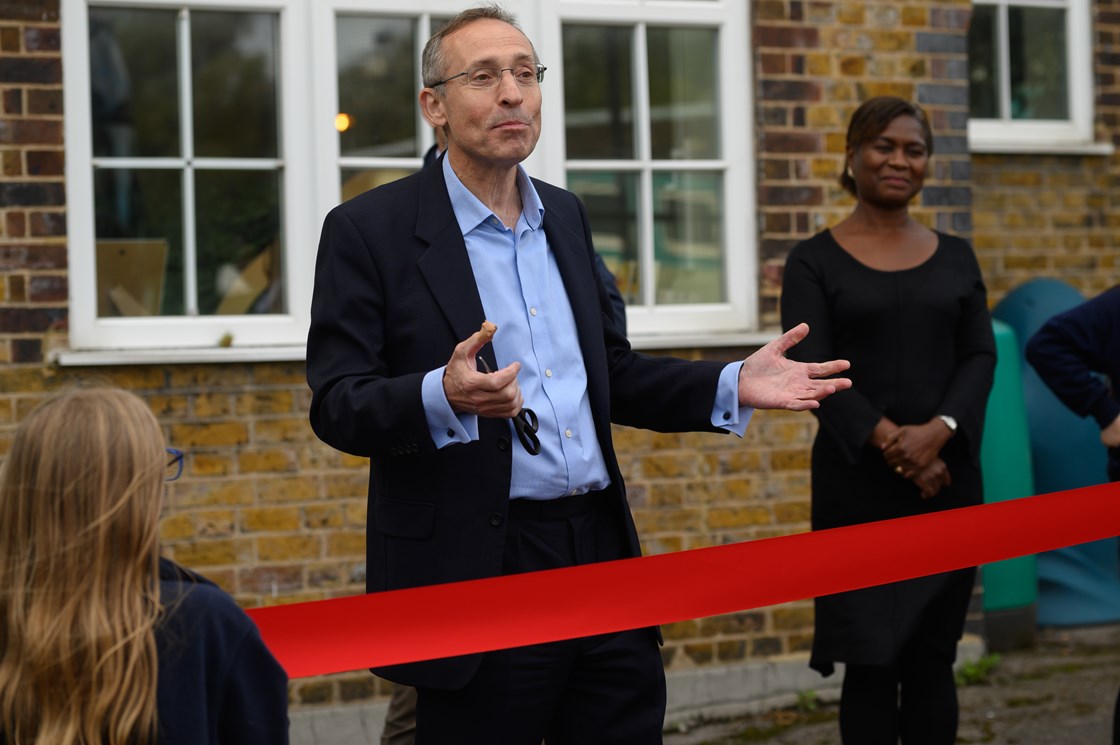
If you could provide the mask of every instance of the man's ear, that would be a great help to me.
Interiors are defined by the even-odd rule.
[[[447,118],[444,109],[444,99],[440,96],[431,88],[423,88],[419,94],[419,103],[421,111],[423,115],[430,125],[439,129],[443,129],[447,122]]]

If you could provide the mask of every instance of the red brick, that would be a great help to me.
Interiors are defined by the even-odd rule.
[[[772,26],[759,23],[756,27],[754,42],[758,47],[774,47],[807,48],[814,49],[820,47],[820,37],[818,29],[809,27]]]
[[[15,246],[9,245],[0,245],[0,271],[8,271],[20,269],[62,269],[67,267],[67,260],[66,247],[57,245]]]
[[[58,84],[62,83],[61,70],[61,61],[56,57],[0,57],[0,80],[22,83],[51,84]]]
[[[28,27],[25,32],[24,39],[26,51],[31,52],[48,52],[60,50],[60,33],[58,27]]]
[[[30,214],[31,232],[32,237],[53,237],[66,235],[66,214],[62,212],[33,212]]]
[[[59,328],[66,323],[67,313],[66,309],[38,308],[0,308],[0,333],[40,333]]]
[[[28,299],[32,302],[58,302],[68,300],[68,279],[63,276],[41,275],[32,275],[28,287]]]
[[[17,238],[26,236],[26,213],[19,211],[8,211],[5,217],[5,235],[9,238]],[[0,253],[0,266],[2,266],[3,258],[2,253]]]
[[[0,0],[0,18],[36,22],[57,22],[59,18],[59,10],[60,4],[59,0]]]
[[[30,150],[26,152],[27,168],[27,174],[33,176],[59,176],[64,175],[64,153],[60,150]]]
[[[42,343],[41,339],[35,338],[30,339],[22,338],[15,338],[11,340],[11,361],[14,363],[37,363],[42,362]]]
[[[38,119],[27,119],[25,120],[14,120],[0,121],[0,144],[42,144],[61,145],[63,141],[62,121]],[[0,79],[4,71],[0,70]]]
[[[63,99],[62,90],[58,88],[32,88],[27,90],[28,104],[27,109],[29,116],[44,115],[53,116],[62,114],[63,106]]]
[[[22,89],[18,88],[12,88],[3,91],[2,96],[2,109],[4,114],[12,116],[23,115],[23,106]]]

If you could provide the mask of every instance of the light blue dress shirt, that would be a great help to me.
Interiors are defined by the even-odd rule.
[[[510,422],[510,435],[513,457],[510,498],[550,499],[605,488],[611,480],[596,436],[587,388],[586,371],[579,346],[573,313],[558,268],[543,229],[544,207],[524,169],[519,166],[517,175],[523,210],[514,229],[510,229],[460,182],[446,157],[441,163],[451,202],[464,239],[486,317],[499,327],[492,344],[499,369],[519,360],[521,364],[518,380],[526,408],[532,408],[539,418],[540,455],[531,456],[521,445]],[[421,387],[430,432],[437,449],[478,439],[477,415],[453,412],[442,386],[444,367],[427,373]],[[742,437],[753,409],[738,406],[738,375],[742,362],[733,362],[722,371],[710,422]]]

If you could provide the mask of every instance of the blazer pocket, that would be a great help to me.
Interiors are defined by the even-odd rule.
[[[435,516],[436,508],[434,503],[375,498],[374,503],[374,526],[378,533],[391,537],[421,540],[430,538],[434,531]]]

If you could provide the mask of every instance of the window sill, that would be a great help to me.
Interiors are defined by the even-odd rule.
[[[49,355],[50,362],[61,367],[148,365],[207,364],[277,362],[304,361],[306,349],[302,344],[289,346],[231,347],[226,348],[212,347],[201,348],[116,350],[79,350],[63,349],[55,350]]]
[[[969,151],[973,154],[1022,154],[1111,156],[1115,151],[1115,146],[1110,142],[1077,143],[1010,141],[988,142],[969,142]]]
[[[54,350],[49,356],[50,362],[60,367],[197,364],[220,364],[304,361],[306,349],[303,345],[250,347],[122,350],[82,350],[62,349]],[[630,339],[633,348],[642,351],[676,349],[758,347],[778,337],[778,331],[768,331],[721,334],[692,334],[635,336]]]

